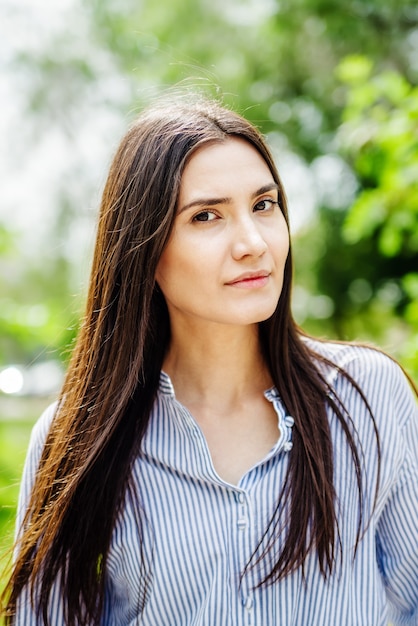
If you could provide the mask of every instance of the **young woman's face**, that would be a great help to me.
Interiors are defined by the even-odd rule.
[[[288,227],[277,203],[278,197],[277,186],[267,165],[257,150],[243,139],[231,138],[222,143],[213,143],[198,149],[186,165],[181,181],[177,212],[173,232],[158,264],[156,278],[166,300],[172,324],[179,320],[188,323],[199,321],[226,324],[254,324],[269,318],[275,310],[282,289],[284,268],[289,249]]]

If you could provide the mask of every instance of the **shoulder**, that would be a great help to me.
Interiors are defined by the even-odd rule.
[[[32,429],[30,438],[29,449],[32,447],[38,448],[39,447],[43,448],[46,439],[51,426],[52,422],[57,410],[58,402],[54,402],[46,408],[36,422]]]
[[[40,458],[54,417],[56,413],[58,403],[56,402],[47,407],[36,422],[32,429],[26,458],[25,469],[31,475],[35,472],[39,464]]]
[[[378,433],[381,463],[381,476],[380,503],[384,502],[395,486],[415,483],[418,477],[418,408],[416,396],[406,376],[398,363],[380,350],[370,347],[347,343],[322,342],[308,339],[309,347],[314,355],[319,355],[318,363],[333,391],[342,404],[354,428],[362,449],[365,453],[369,467],[368,472],[372,471],[376,459],[375,434]],[[321,364],[321,358],[325,358],[330,364]]]
[[[42,414],[35,424],[32,430],[22,476],[16,524],[16,529],[20,528],[29,499],[32,488],[38,469],[40,460],[47,436],[57,408],[57,402],[49,406]]]
[[[308,346],[311,351],[335,364],[336,366],[344,369],[352,363],[363,364],[387,363],[395,364],[395,361],[388,356],[383,352],[377,348],[348,342],[324,341],[304,336],[303,341]]]
[[[402,380],[407,380],[405,375],[399,364],[392,358],[377,348],[360,345],[353,343],[325,342],[309,338],[308,337],[305,341],[310,350],[319,357],[319,365],[321,359],[325,359],[330,363],[326,368],[330,382],[337,377],[340,371],[343,370],[352,377],[355,382],[359,383],[364,382],[366,378],[378,385],[382,384],[382,375],[385,379],[397,381]]]
[[[312,353],[318,355],[318,364],[324,373],[327,380],[341,398],[348,399],[351,395],[357,404],[359,399],[351,380],[357,385],[372,409],[377,414],[386,413],[390,410],[397,415],[398,425],[401,426],[417,412],[417,402],[411,386],[404,372],[398,363],[379,349],[350,343],[324,342],[308,338],[306,342]],[[326,358],[326,364],[320,361]]]

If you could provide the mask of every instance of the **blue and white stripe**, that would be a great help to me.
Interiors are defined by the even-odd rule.
[[[106,595],[102,626],[328,626],[387,626],[389,620],[397,626],[418,626],[418,418],[415,400],[401,371],[390,359],[373,350],[345,345],[314,343],[313,347],[346,369],[362,388],[375,415],[382,445],[382,464],[378,502],[354,558],[353,547],[355,542],[359,512],[356,479],[350,452],[338,421],[330,414],[335,460],[335,479],[343,555],[330,581],[323,581],[314,554],[307,559],[305,583],[299,570],[279,583],[257,589],[260,572],[251,570],[240,577],[272,514],[285,477],[291,447],[292,419],[288,416],[275,389],[265,392],[277,411],[280,435],[274,449],[242,477],[238,485],[227,484],[215,472],[203,433],[187,409],[176,401],[173,387],[167,375],[162,373],[160,387],[140,456],[134,464],[132,486],[127,493],[126,504],[114,530],[107,568]],[[335,375],[332,384],[353,418],[362,447],[365,479],[364,494],[366,511],[372,511],[377,465],[376,442],[371,421],[362,401],[342,376]],[[24,509],[54,408],[50,407],[34,428],[22,483],[19,518]],[[24,595],[20,602],[16,625],[36,624]],[[64,625],[58,587],[51,602],[51,624]]]

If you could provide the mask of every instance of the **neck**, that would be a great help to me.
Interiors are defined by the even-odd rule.
[[[170,346],[162,367],[172,379],[178,401],[185,403],[199,403],[208,406],[216,404],[224,406],[233,405],[237,399],[262,392],[273,383],[261,354],[257,325],[245,326],[224,326],[209,324],[198,328],[188,325],[184,329],[172,327]]]

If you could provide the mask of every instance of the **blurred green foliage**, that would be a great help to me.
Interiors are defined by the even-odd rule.
[[[389,69],[374,76],[372,63],[365,57],[348,57],[339,67],[339,76],[349,87],[347,103],[343,116],[343,123],[339,130],[348,157],[352,162],[361,185],[361,189],[353,205],[348,211],[343,225],[342,236],[347,245],[354,245],[363,240],[374,240],[377,255],[387,261],[381,266],[386,272],[371,284],[372,290],[379,298],[379,288],[386,296],[386,302],[394,316],[400,316],[410,328],[410,339],[404,343],[399,354],[412,369],[416,366],[418,358],[418,87],[412,85],[398,72]]]
[[[150,0],[75,0],[64,29],[60,28],[35,51],[22,49],[11,61],[12,70],[27,78],[23,95],[34,144],[52,128],[62,133],[75,153],[84,121],[104,111],[120,118],[122,130],[142,106],[167,89],[199,89],[219,97],[257,124],[274,145],[279,171],[289,155],[296,155],[303,165],[301,184],[313,178],[315,211],[295,234],[296,277],[295,310],[298,320],[309,330],[324,336],[376,342],[400,358],[411,373],[418,374],[418,279],[417,272],[418,220],[417,60],[418,11],[415,0],[342,0],[338,3],[323,0],[162,0],[156,4]],[[62,253],[60,248],[19,265],[17,234],[0,225],[0,247],[5,269],[0,272],[0,363],[31,360],[43,351],[60,355],[75,335],[83,291],[71,268],[80,260]],[[92,190],[100,185],[80,163],[72,182],[66,178],[56,182],[56,214],[48,233],[49,241],[65,241],[75,221],[85,217]],[[118,138],[115,133],[104,159],[109,159]],[[84,285],[88,271],[83,265]],[[93,231],[92,220],[85,226]]]

